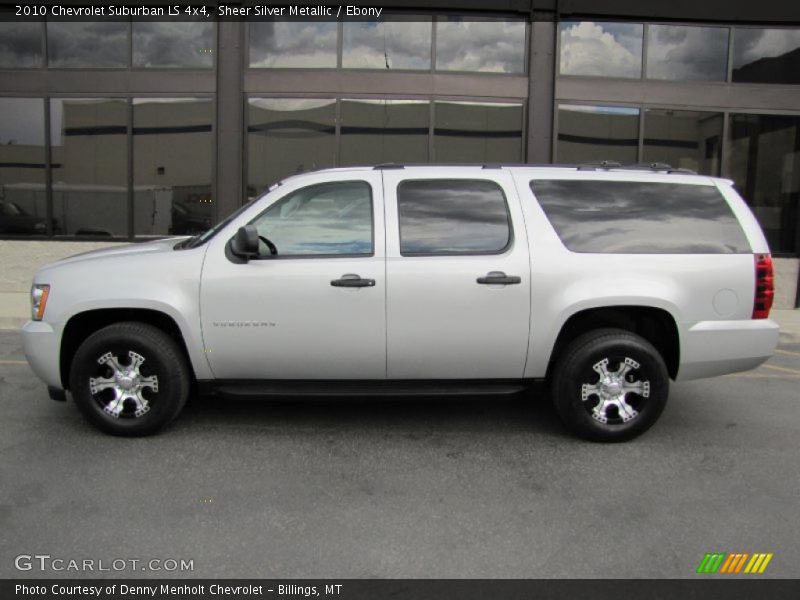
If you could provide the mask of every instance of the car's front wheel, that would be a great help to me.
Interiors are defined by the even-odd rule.
[[[172,338],[155,326],[138,322],[122,322],[105,327],[90,335],[79,347],[72,362],[70,374],[70,391],[79,409],[90,422],[103,431],[115,435],[139,436],[152,434],[174,419],[186,403],[191,385],[189,368],[183,352]]]
[[[567,428],[581,437],[594,441],[611,442],[628,440],[643,433],[653,425],[665,407],[669,389],[668,373],[661,354],[645,339],[628,331],[616,329],[601,329],[589,332],[573,340],[561,354],[554,367],[552,383],[553,398],[556,409]]]

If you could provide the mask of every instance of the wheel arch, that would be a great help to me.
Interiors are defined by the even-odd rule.
[[[649,306],[629,305],[616,305],[584,309],[573,314],[564,322],[556,338],[547,368],[547,378],[551,376],[553,367],[561,354],[571,342],[581,335],[594,329],[613,328],[625,330],[640,336],[653,345],[663,358],[670,378],[674,380],[677,376],[680,360],[680,338],[677,324],[673,316],[666,309]]]
[[[65,390],[69,389],[69,375],[72,364],[72,360],[79,346],[92,334],[109,325],[125,321],[133,321],[146,323],[158,328],[175,340],[184,356],[189,367],[192,380],[196,380],[193,364],[182,332],[177,322],[169,315],[158,310],[141,308],[109,308],[88,310],[78,313],[70,317],[63,329],[59,354],[59,371],[60,379]]]

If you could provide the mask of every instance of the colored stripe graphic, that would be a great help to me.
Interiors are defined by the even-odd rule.
[[[765,572],[767,566],[773,557],[773,553],[706,553],[696,571],[697,573],[708,574],[737,574],[741,573],[750,574],[760,574]]]
[[[701,562],[696,572],[699,573],[716,573],[721,565],[726,556],[726,553],[706,553],[704,558]]]

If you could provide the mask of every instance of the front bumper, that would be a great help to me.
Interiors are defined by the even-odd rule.
[[[681,354],[677,380],[689,380],[726,374],[753,369],[767,360],[773,355],[779,339],[779,326],[774,321],[767,319],[720,321],[701,321],[681,332]]]
[[[23,351],[29,364],[36,375],[46,383],[49,388],[64,389],[60,375],[59,356],[60,336],[51,325],[43,321],[28,321],[22,328]]]

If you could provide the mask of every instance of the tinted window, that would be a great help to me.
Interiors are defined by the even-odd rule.
[[[52,189],[53,211],[59,232],[68,235],[84,235],[102,238],[128,235],[128,140],[127,132],[129,104],[126,100],[110,98],[50,99],[52,170]]]
[[[732,81],[736,82],[800,84],[800,29],[783,29],[737,28],[734,33]]]
[[[729,29],[719,27],[673,26],[669,25],[648,25],[647,78],[680,80],[725,81],[727,77],[728,39]]]
[[[214,116],[212,100],[199,98],[133,98],[134,231],[137,236],[195,234],[206,230],[215,218],[211,183],[214,141],[212,126]]]
[[[42,66],[42,24],[38,22],[0,22],[0,68],[33,68]]]
[[[751,205],[773,252],[800,253],[800,228],[798,218],[798,205],[800,195],[800,116],[755,114],[730,114],[730,173],[742,195]]]
[[[209,68],[213,66],[213,24],[202,22],[163,22],[133,21],[133,67],[194,68]]]
[[[47,23],[47,36],[48,62],[51,67],[83,68],[100,67],[127,67],[129,57],[129,24],[124,22],[101,22],[53,21]]]
[[[521,20],[516,21],[493,19],[473,19],[458,17],[442,17],[437,21],[436,40],[436,70],[483,72],[524,73],[526,22]]]
[[[294,98],[250,98],[248,102],[248,177],[247,196],[251,198],[273,183],[287,176],[311,170],[333,166],[335,158],[336,102],[331,99]]]
[[[347,68],[356,68],[390,70],[408,69],[419,70],[429,70],[431,65],[431,38],[432,26],[430,18],[419,17],[419,21],[398,20],[364,21],[345,21],[343,27],[342,67]]]
[[[429,102],[406,100],[368,100],[341,100],[341,110],[340,165],[369,164],[392,162],[424,162],[428,160],[429,122],[430,106]]]
[[[44,100],[32,98],[0,98],[0,234],[31,235],[43,235],[48,233],[45,181],[45,137]],[[54,179],[57,165],[53,163]]]
[[[260,68],[335,68],[337,61],[337,40],[338,25],[334,22],[322,22],[304,21],[296,22],[266,21],[249,24],[249,66]]]
[[[522,105],[514,104],[463,102],[435,102],[434,148],[435,160],[439,162],[474,162],[481,163],[520,162],[522,155]]]
[[[641,77],[643,24],[633,24],[598,22],[565,22],[560,24],[560,74],[571,75],[636,78]]]
[[[398,187],[397,193],[400,228],[400,246],[402,255],[449,254],[483,254],[500,253],[509,245],[511,238],[510,220],[504,194],[495,182],[480,180],[415,180],[402,182]]]
[[[366,182],[334,182],[306,187],[291,193],[274,204],[253,222],[261,235],[273,242],[277,248],[279,256],[340,255],[371,255],[373,251],[372,203],[370,187]],[[264,247],[263,255],[269,254]]]
[[[574,105],[560,105],[558,111],[558,127],[556,155],[556,162],[567,164],[578,164],[606,160],[618,161],[623,164],[637,163],[639,130],[639,109],[630,107]]]
[[[750,252],[750,247],[736,219],[727,203],[715,186],[666,183],[581,180],[536,180],[531,182],[531,188],[565,246],[573,252],[602,253],[639,253],[646,254],[669,253],[695,253],[718,254]]]
[[[642,162],[648,163],[659,162],[682,168],[687,168],[703,174],[719,175],[723,117],[722,113],[691,111],[683,111],[667,109],[645,109],[644,140]]]

